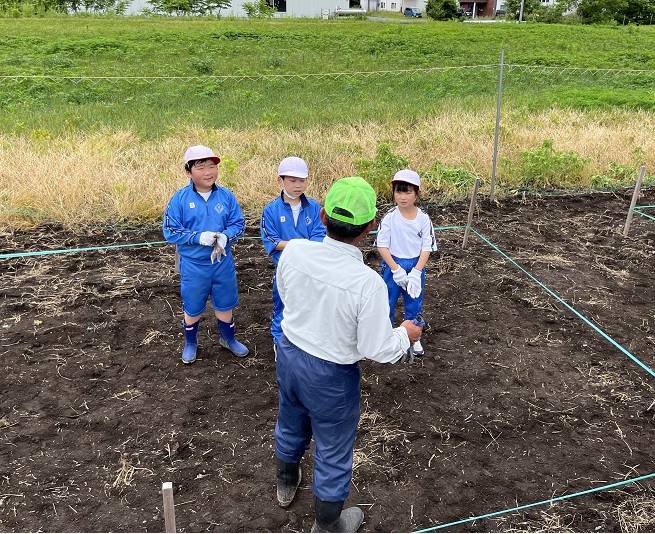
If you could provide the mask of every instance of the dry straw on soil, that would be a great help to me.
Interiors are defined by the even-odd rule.
[[[307,193],[321,201],[333,180],[357,173],[356,159],[373,160],[381,143],[389,143],[395,153],[408,159],[412,168],[425,172],[437,159],[447,166],[466,170],[481,178],[483,190],[490,186],[495,118],[493,112],[452,111],[420,124],[356,124],[328,128],[312,127],[302,130],[185,130],[161,140],[142,140],[127,132],[73,133],[64,138],[53,138],[43,131],[40,135],[0,136],[0,228],[28,228],[52,222],[71,229],[82,225],[157,222],[172,193],[187,183],[181,165],[182,154],[192,144],[208,144],[223,157],[219,181],[234,191],[247,214],[256,218],[264,204],[277,194],[276,171],[279,160],[288,155],[299,155],[308,161],[312,173]],[[552,139],[555,150],[573,151],[590,160],[582,186],[588,186],[593,174],[600,173],[611,164],[634,165],[635,152],[645,155],[647,168],[655,168],[655,114],[617,111],[606,114],[588,114],[567,110],[553,110],[529,115],[508,112],[502,123],[499,157],[514,159],[520,151],[540,147],[545,140]],[[497,174],[499,189],[503,187],[502,171]],[[432,194],[448,193],[437,189]]]

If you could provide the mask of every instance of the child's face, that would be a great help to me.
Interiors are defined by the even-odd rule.
[[[208,159],[194,164],[190,172],[186,171],[187,176],[191,179],[194,184],[197,191],[200,192],[209,192],[217,179],[218,171],[218,164],[213,161]]]
[[[279,182],[281,186],[289,197],[296,198],[303,194],[307,186],[307,178],[290,177],[286,177],[278,177]]]
[[[406,187],[407,191],[400,191],[397,189],[395,189],[394,194],[394,201],[400,208],[404,208],[413,206],[417,198],[417,194],[412,187]]]

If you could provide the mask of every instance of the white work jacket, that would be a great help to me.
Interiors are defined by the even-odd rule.
[[[394,363],[404,355],[411,345],[405,327],[392,328],[389,318],[389,309],[387,288],[380,275],[364,264],[362,253],[357,247],[326,237],[322,243],[305,240],[291,240],[281,254],[277,270],[277,284],[279,293],[284,305],[283,319],[281,325],[285,336],[300,349],[319,358],[340,364],[351,364],[365,358],[384,363]]]

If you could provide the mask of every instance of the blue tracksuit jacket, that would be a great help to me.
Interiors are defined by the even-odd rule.
[[[210,197],[207,202],[195,189],[191,180],[189,185],[177,191],[171,199],[165,211],[163,223],[163,233],[166,241],[176,245],[180,256],[196,261],[211,263],[210,256],[214,248],[205,246],[198,246],[200,233],[204,231],[222,232],[228,239],[225,253],[230,254],[231,244],[239,238],[245,231],[245,220],[235,196],[230,190],[214,184]]]
[[[314,200],[301,194],[301,209],[297,225],[295,225],[291,206],[283,200],[283,191],[280,196],[267,204],[264,209],[261,217],[260,226],[261,234],[264,246],[276,266],[282,251],[274,249],[279,242],[298,238],[302,238],[321,242],[325,236],[325,228],[320,219],[320,212],[321,206]]]

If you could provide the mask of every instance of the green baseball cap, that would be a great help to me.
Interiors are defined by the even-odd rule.
[[[374,219],[377,213],[376,202],[376,193],[369,183],[360,177],[348,177],[337,180],[329,190],[325,199],[325,204],[324,208],[328,216],[339,221],[356,225],[360,225],[368,223]]]

